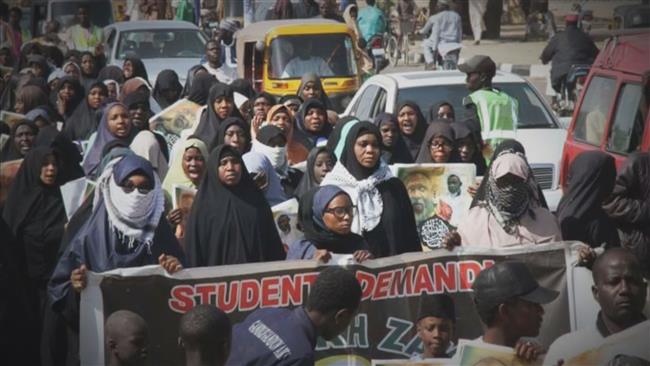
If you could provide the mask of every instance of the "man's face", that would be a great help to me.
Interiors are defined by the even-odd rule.
[[[518,299],[510,303],[502,305],[507,307],[507,318],[504,325],[511,333],[516,335],[519,337],[536,337],[539,333],[543,319],[544,311],[541,305],[520,299]]]
[[[82,25],[86,25],[89,23],[88,12],[85,8],[79,8],[77,14],[79,21]]]
[[[638,319],[644,308],[647,289],[640,272],[639,268],[635,265],[625,255],[611,255],[608,259],[608,263],[604,263],[598,269],[596,284],[591,288],[595,299],[600,305],[603,315],[615,322],[620,324],[624,324],[634,319]]]
[[[115,358],[119,360],[122,365],[143,365],[148,355],[148,350],[147,346],[148,340],[146,328],[129,325],[127,329],[121,330],[121,337],[116,337],[114,345],[111,350]]]
[[[476,72],[472,72],[467,74],[466,81],[466,87],[472,92],[481,88],[482,82],[481,74],[480,74]]]
[[[140,130],[147,129],[148,125],[149,113],[148,109],[144,103],[139,103],[134,105],[129,108],[129,114],[132,122],[136,129]]]
[[[416,221],[420,221],[426,219],[430,212],[433,210],[434,194],[431,189],[429,182],[426,176],[416,173],[408,177],[405,185],[413,206],[414,212],[416,216]]]
[[[289,217],[287,215],[283,215],[279,217],[277,222],[280,229],[283,233],[288,234],[291,230]]]
[[[429,316],[422,319],[417,323],[417,327],[418,335],[422,341],[424,350],[426,354],[437,358],[442,357],[446,357],[446,352],[453,336],[454,326],[452,321],[449,319]]]
[[[214,67],[218,67],[221,65],[220,58],[220,50],[221,52],[220,46],[217,42],[213,41],[211,41],[206,44],[206,58],[209,64]]]
[[[450,176],[447,181],[448,187],[449,192],[453,195],[456,196],[460,195],[460,189],[462,185],[462,183],[458,177],[456,176]]]

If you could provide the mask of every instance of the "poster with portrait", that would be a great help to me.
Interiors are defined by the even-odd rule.
[[[21,120],[25,119],[25,115],[13,112],[7,111],[0,111],[0,121],[6,123],[9,127],[10,129]]]
[[[189,216],[197,190],[196,189],[181,185],[173,185],[173,190],[174,194],[172,200],[173,209],[182,209],[184,216]]]
[[[299,204],[297,200],[294,198],[272,207],[273,218],[281,240],[286,251],[291,244],[300,239],[304,238],[304,234],[298,227],[298,210]]]
[[[193,128],[196,120],[197,113],[201,106],[193,102],[183,98],[163,110],[149,119],[150,129],[159,133],[164,137],[170,150],[174,144],[179,138],[182,130]]]
[[[449,231],[457,227],[459,223],[467,213],[472,199],[466,189],[475,182],[476,169],[474,164],[396,164],[390,167],[393,172],[405,185],[412,204],[419,235],[424,251],[442,247],[442,240]]]
[[[458,350],[453,359],[458,365],[481,366],[523,366],[542,365],[541,358],[534,362],[527,362],[517,357],[515,351],[511,348],[484,343],[484,342],[461,339],[459,341]]]

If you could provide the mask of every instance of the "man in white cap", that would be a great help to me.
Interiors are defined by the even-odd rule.
[[[462,23],[460,15],[451,9],[449,0],[438,0],[438,7],[439,12],[429,18],[425,25],[418,33],[429,36],[422,43],[425,60],[425,69],[434,69],[438,53],[442,58],[442,68],[446,70],[456,69],[460,50],[462,46]]]

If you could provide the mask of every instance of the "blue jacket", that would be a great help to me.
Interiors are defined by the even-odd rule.
[[[302,306],[293,309],[273,308],[258,309],[247,317],[243,322],[238,324],[233,327],[230,357],[226,365],[239,366],[267,365],[272,366],[299,366],[314,365],[315,361],[314,350],[316,346],[317,336],[316,328]]]
[[[380,35],[384,33],[386,28],[386,23],[384,13],[375,6],[367,6],[359,10],[358,15],[357,23],[362,36],[367,43],[374,35]]]

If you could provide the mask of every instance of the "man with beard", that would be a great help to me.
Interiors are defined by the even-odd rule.
[[[626,330],[633,327],[644,327],[639,334],[650,335],[650,323],[643,314],[643,309],[646,304],[647,286],[642,276],[639,262],[632,252],[623,248],[613,248],[604,252],[594,263],[592,269],[593,282],[592,293],[600,308],[594,324],[588,328],[564,335],[553,342],[544,360],[544,365],[559,365],[582,353],[596,348],[609,336]],[[643,363],[634,363],[629,359],[616,364],[645,364]],[[621,344],[621,349],[630,350],[635,346]]]
[[[441,200],[451,208],[451,216],[449,222],[452,226],[457,227],[460,217],[460,213],[469,209],[471,203],[471,199],[465,195],[462,194],[462,181],[456,174],[450,174],[447,178],[447,183],[448,193]]]
[[[415,171],[406,176],[404,180],[404,184],[406,188],[412,204],[414,211],[416,223],[420,223],[428,218],[436,210],[435,199],[436,194],[433,188],[430,179],[425,173]]]

